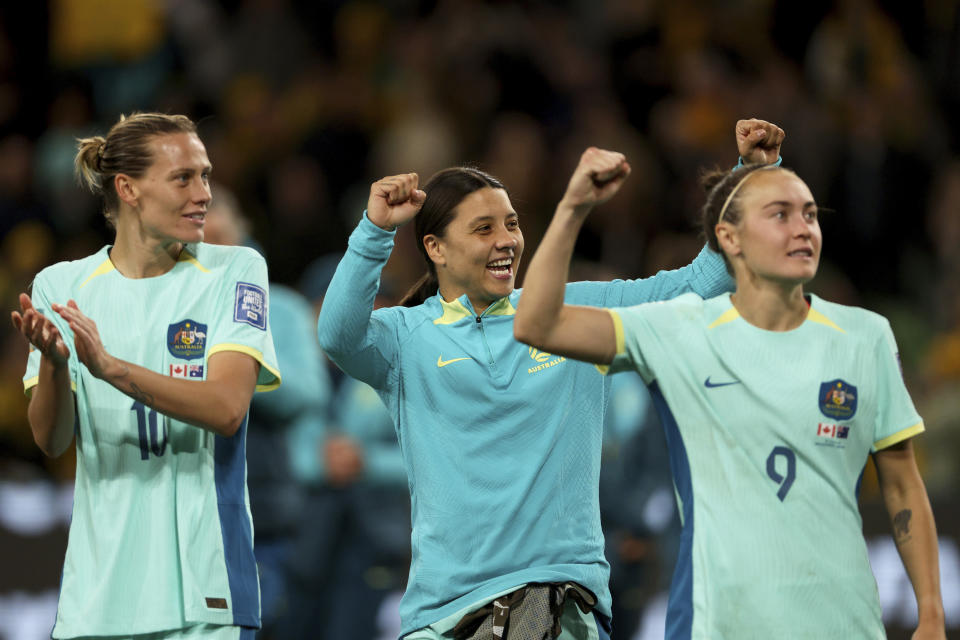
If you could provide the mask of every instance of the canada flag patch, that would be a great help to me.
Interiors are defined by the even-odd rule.
[[[169,375],[173,377],[191,379],[203,379],[203,365],[171,364],[169,367]]]

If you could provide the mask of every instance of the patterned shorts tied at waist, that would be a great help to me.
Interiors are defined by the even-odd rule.
[[[560,583],[533,583],[496,599],[487,605],[464,616],[453,629],[454,640],[544,640],[553,640],[561,635],[560,619],[568,598],[572,599],[584,614],[590,613],[598,601],[592,592],[573,582]]]

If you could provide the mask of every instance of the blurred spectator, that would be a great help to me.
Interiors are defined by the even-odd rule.
[[[293,289],[270,282],[270,322],[279,366],[285,381],[273,394],[259,394],[251,404],[247,432],[248,470],[247,481],[254,526],[254,549],[260,575],[262,629],[258,633],[258,639],[285,638],[279,630],[278,621],[290,612],[291,602],[287,567],[301,560],[293,555],[295,536],[300,529],[305,497],[293,473],[288,442],[289,435],[305,422],[321,420],[329,399],[329,380],[321,360],[322,356],[315,338],[314,316],[308,301]],[[219,184],[212,187],[213,199],[206,215],[205,241],[214,244],[253,246],[239,204],[233,195]]]
[[[613,631],[610,640],[630,640],[641,626],[646,603],[655,594],[668,591],[679,543],[680,525],[675,503],[665,435],[647,391],[639,377],[632,374],[612,377],[610,407],[604,429],[604,455],[601,473],[601,513],[606,543],[606,556],[611,566],[610,586],[613,599]]]
[[[85,229],[91,228],[95,217],[100,216],[95,198],[84,192],[77,191],[74,173],[74,157],[76,153],[78,139],[92,135],[93,130],[91,126],[92,108],[87,88],[80,81],[65,84],[54,96],[48,111],[48,126],[37,142],[34,162],[35,172],[35,182],[39,194],[50,209],[52,222],[60,235],[73,235]]]
[[[34,186],[34,163],[35,143],[24,135],[13,134],[0,138],[0,234],[8,233],[17,223],[30,220],[48,221],[48,211],[38,200]]]
[[[173,55],[168,46],[167,26],[161,3],[151,0],[53,0],[50,4],[50,33],[51,61],[56,68],[83,73],[91,81],[96,107],[101,114],[115,114],[150,107],[173,67]]]
[[[960,448],[960,265],[958,256],[960,196],[960,8],[955,0],[929,0],[916,6],[889,0],[813,0],[800,4],[758,0],[629,0],[546,2],[306,0],[54,0],[36,3],[6,3],[0,10],[0,297],[28,287],[33,273],[51,262],[87,255],[112,237],[91,201],[71,184],[73,138],[132,109],[155,109],[191,113],[201,120],[217,179],[237,194],[269,258],[273,282],[296,283],[313,257],[340,249],[364,207],[371,179],[397,171],[417,171],[424,183],[436,167],[468,162],[518,181],[510,186],[528,238],[539,237],[579,151],[590,144],[624,150],[634,168],[628,191],[591,219],[577,247],[578,255],[636,277],[685,261],[699,245],[690,222],[703,197],[691,178],[705,164],[733,165],[725,140],[735,114],[745,113],[781,123],[787,132],[786,164],[803,174],[825,209],[825,267],[813,287],[836,300],[853,298],[890,316],[900,343],[905,374],[929,427],[919,457],[932,495],[953,496]],[[45,473],[73,475],[68,458],[43,461],[29,437],[19,379],[25,350],[7,328],[1,334],[0,455]],[[413,239],[401,237],[383,276],[384,286],[401,293],[421,274]],[[332,419],[324,415],[313,427],[325,438]],[[830,276],[829,263],[850,276],[846,282]]]
[[[405,583],[409,559],[409,502],[405,471],[392,419],[375,391],[370,386],[338,373],[340,381],[332,398],[327,420],[301,421],[290,434],[293,468],[300,481],[309,488],[308,501],[302,517],[292,569],[295,593],[289,613],[283,622],[280,636],[286,638],[318,637],[366,640],[376,636],[379,607],[392,590],[400,589]],[[317,309],[338,261],[322,257],[306,271],[303,289],[313,297]],[[392,304],[390,297],[381,293],[377,304]],[[324,615],[317,619],[316,604],[323,603]]]
[[[232,66],[237,72],[256,75],[267,80],[278,88],[288,83],[296,73],[299,65],[310,53],[308,39],[302,24],[294,12],[291,1],[286,0],[243,0],[233,14],[230,23],[229,35]]]

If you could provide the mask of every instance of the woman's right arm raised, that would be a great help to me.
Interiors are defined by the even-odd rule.
[[[425,192],[418,188],[419,177],[417,173],[411,173],[385,177],[372,184],[368,201],[367,216],[373,223],[382,229],[392,231],[413,219],[423,205],[426,196]]]
[[[418,186],[418,174],[413,173],[386,177],[374,183],[371,187],[366,216],[351,236],[346,253],[338,266],[325,296],[318,321],[318,338],[321,346],[330,358],[351,375],[376,387],[382,386],[382,378],[389,364],[384,345],[377,339],[377,326],[371,326],[371,314],[379,283],[380,271],[388,259],[393,246],[394,229],[412,219],[419,212],[426,195]]]
[[[564,304],[564,290],[576,238],[587,215],[596,206],[605,202],[616,193],[632,169],[622,154],[591,147],[585,151],[568,184],[567,189],[529,266],[514,321],[514,335],[517,340],[548,352],[598,364],[610,364],[616,354],[617,343],[614,324],[608,313],[602,309]]]
[[[13,325],[41,355],[37,383],[33,388],[28,407],[28,418],[36,443],[45,454],[52,457],[58,457],[68,448],[74,436],[75,406],[71,387],[68,362],[70,351],[55,325],[34,307],[29,296],[22,293],[19,298],[21,309],[10,313]]]

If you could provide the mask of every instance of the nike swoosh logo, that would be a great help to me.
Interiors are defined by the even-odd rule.
[[[450,360],[444,361],[441,356],[438,356],[437,365],[439,369],[450,364],[456,362],[464,360],[469,360],[472,358],[467,357],[455,358]]]
[[[741,381],[737,380],[736,381],[715,383],[716,382],[711,382],[709,375],[704,383],[705,387],[710,388],[714,388],[728,386],[732,385],[741,384]]]

